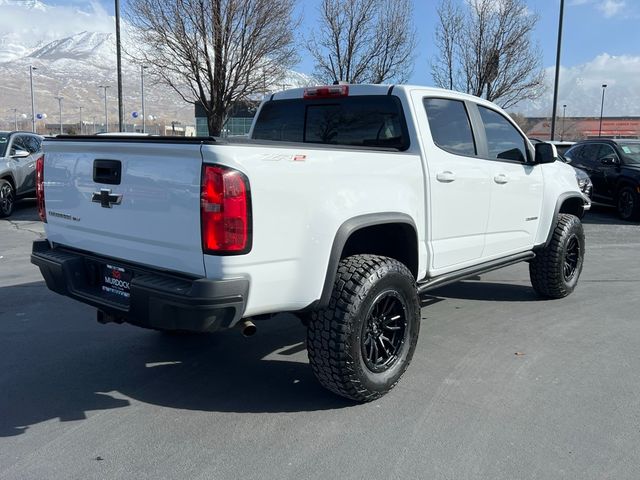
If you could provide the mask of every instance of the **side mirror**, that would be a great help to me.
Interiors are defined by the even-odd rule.
[[[555,145],[548,143],[537,143],[535,146],[535,157],[534,162],[537,164],[546,164],[555,162],[558,158],[558,154]]]
[[[601,164],[606,166],[610,166],[619,165],[620,161],[618,157],[611,155],[613,156],[608,156],[601,159]]]
[[[10,156],[13,158],[25,158],[29,156],[30,154],[29,152],[21,149],[16,149],[12,155]]]

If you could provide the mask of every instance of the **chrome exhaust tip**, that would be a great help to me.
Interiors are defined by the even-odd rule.
[[[250,337],[254,335],[257,331],[257,327],[256,326],[251,320],[247,319],[246,319],[241,322],[240,326],[241,332],[244,337]]]

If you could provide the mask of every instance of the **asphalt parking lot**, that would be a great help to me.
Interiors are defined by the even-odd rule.
[[[354,404],[328,393],[317,384],[306,360],[304,327],[293,317],[284,315],[258,325],[258,334],[246,340],[236,331],[200,336],[170,336],[122,325],[98,325],[93,309],[47,291],[37,269],[29,263],[31,243],[42,232],[33,201],[24,201],[10,221],[0,220],[0,479],[396,479],[640,479],[640,225],[619,222],[609,210],[599,210],[586,216],[587,258],[579,287],[568,299],[539,301],[530,287],[526,263],[434,291],[434,298],[425,297],[421,336],[412,365],[398,387],[383,399],[367,405]]]

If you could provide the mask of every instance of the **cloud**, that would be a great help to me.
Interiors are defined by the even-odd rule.
[[[625,0],[605,0],[598,3],[597,8],[603,13],[606,18],[610,18],[620,13],[625,9],[627,5]]]
[[[560,74],[559,97],[559,105],[567,104],[567,115],[576,116],[595,116],[599,115],[600,104],[603,84],[607,84],[606,97],[605,116],[640,116],[640,62],[640,56],[625,55],[619,56],[613,56],[603,52],[587,63],[570,67],[561,67]],[[533,102],[523,102],[511,110],[521,112],[529,116],[549,116],[552,107],[553,82],[555,71],[554,67],[548,67],[546,71],[547,92],[545,96]]]
[[[628,9],[627,0],[571,0],[568,6],[575,6],[592,5],[601,12],[602,12],[605,18],[611,18],[625,12]]]

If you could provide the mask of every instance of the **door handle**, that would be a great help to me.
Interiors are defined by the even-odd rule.
[[[507,175],[503,174],[499,174],[494,177],[494,179],[495,183],[500,184],[504,184],[508,183],[509,179]]]
[[[436,178],[439,181],[445,183],[449,183],[454,181],[455,179],[455,175],[453,172],[449,171],[445,171],[437,173]]]

